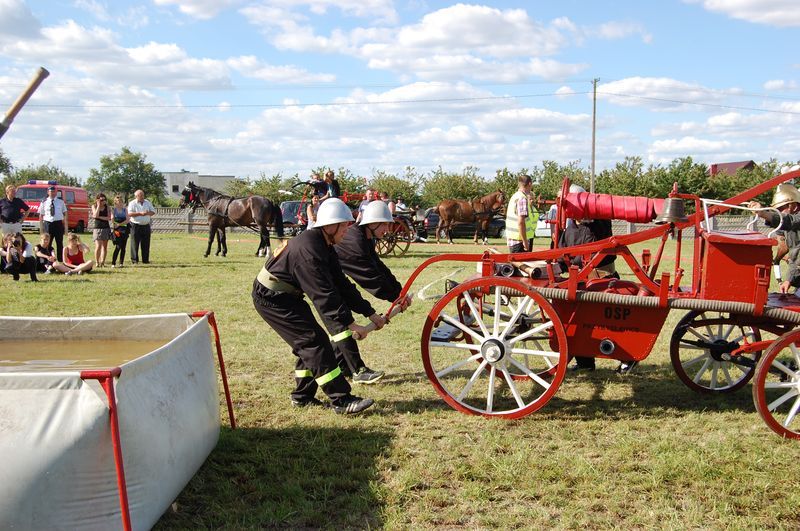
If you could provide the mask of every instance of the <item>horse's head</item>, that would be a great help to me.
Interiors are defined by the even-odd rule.
[[[501,213],[504,209],[506,201],[506,197],[503,191],[498,189],[497,191],[493,192],[485,197],[484,206],[490,211],[494,213]]]
[[[182,209],[187,207],[191,207],[193,213],[199,206],[202,206],[202,201],[200,195],[200,190],[193,182],[189,182],[188,184],[181,193],[181,198],[178,206]]]

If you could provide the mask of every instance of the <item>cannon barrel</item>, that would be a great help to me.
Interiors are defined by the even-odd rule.
[[[44,80],[49,76],[49,71],[40,66],[35,75],[26,88],[13,104],[9,108],[0,124],[0,139],[9,128],[15,117]]]

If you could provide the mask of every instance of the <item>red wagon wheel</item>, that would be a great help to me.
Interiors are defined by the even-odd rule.
[[[761,355],[761,351],[740,354],[734,361],[729,354],[744,344],[762,340],[760,330],[754,326],[740,324],[735,317],[727,316],[717,312],[690,311],[679,323],[673,332],[670,344],[670,355],[673,367],[680,380],[692,390],[703,393],[728,393],[736,391],[747,384],[754,375],[756,365]]]
[[[566,373],[567,359],[567,342],[562,323],[551,304],[537,292],[521,283],[508,278],[488,277],[465,282],[447,293],[433,308],[426,319],[421,338],[422,359],[429,379],[442,398],[454,408],[465,413],[491,417],[520,418],[542,408],[556,392]],[[553,373],[543,377],[538,374],[544,372]]]
[[[800,330],[793,330],[781,336],[771,344],[757,366],[753,388],[753,400],[760,415],[770,429],[785,438],[800,439],[800,368],[800,348],[797,344],[800,340]]]

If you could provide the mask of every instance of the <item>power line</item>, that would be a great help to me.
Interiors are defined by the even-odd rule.
[[[796,111],[769,109],[754,107],[740,106],[709,103],[685,101],[672,99],[617,93],[605,92],[601,92],[601,94],[626,98],[630,98],[686,105],[691,105],[718,108],[736,110],[741,110],[791,115],[800,115],[800,112]]]
[[[396,105],[427,103],[451,103],[510,100],[545,97],[562,97],[591,94],[591,90],[565,93],[553,92],[532,94],[451,98],[426,98],[402,100],[361,101],[341,102],[282,103],[278,104],[257,103],[249,104],[186,104],[182,105],[174,104],[44,104],[30,103],[26,106],[44,109],[202,109],[217,109],[221,107],[233,109],[262,108],[266,109],[277,108],[304,108],[314,106],[324,107]],[[756,107],[731,105],[689,101],[666,98],[610,92],[598,91],[599,94],[603,95],[668,103],[725,109],[789,115],[800,115],[798,111],[771,109]]]

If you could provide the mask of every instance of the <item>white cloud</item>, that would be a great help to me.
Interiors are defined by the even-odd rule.
[[[796,0],[683,0],[688,3],[699,3],[708,11],[725,14],[736,19],[779,27],[795,27],[800,26],[800,13]]]
[[[648,153],[655,155],[667,155],[670,157],[713,153],[729,149],[730,145],[729,141],[708,140],[702,139],[692,136],[688,136],[677,139],[673,139],[657,140],[653,142]]]
[[[236,8],[248,0],[152,0],[156,5],[167,6],[176,5],[180,12],[197,19],[209,19],[213,18],[221,12],[231,8]]]
[[[9,42],[17,38],[35,38],[39,35],[40,25],[38,19],[34,16],[22,0],[0,0],[0,45],[4,42]]]
[[[740,92],[734,89],[722,90],[715,90],[699,85],[668,78],[631,77],[607,83],[600,83],[597,89],[598,99],[605,99],[617,105],[631,107],[644,107],[656,111],[681,111],[689,109],[696,110],[702,108],[691,103],[706,103],[715,104],[721,102],[723,97]]]
[[[575,94],[575,90],[569,86],[562,86],[557,89],[555,93],[558,95],[559,99],[565,99]]]
[[[796,81],[790,80],[769,80],[762,85],[765,90],[777,91],[786,90],[797,90],[800,86]]]
[[[306,70],[290,65],[272,65],[266,64],[260,61],[254,56],[241,56],[227,59],[228,65],[247,77],[259,79],[272,83],[290,83],[294,84],[303,83],[329,83],[336,81],[336,76],[332,74],[318,74],[310,73]]]
[[[95,0],[74,0],[73,5],[77,8],[86,11],[99,20],[104,21],[109,21],[111,18],[108,12],[106,5]]]

